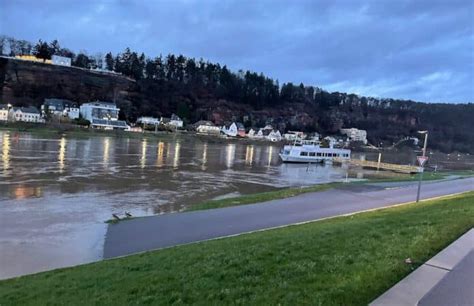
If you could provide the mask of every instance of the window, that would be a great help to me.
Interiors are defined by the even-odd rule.
[[[317,156],[320,157],[323,155],[321,153],[317,153]]]
[[[309,152],[309,156],[315,156],[316,153],[314,152]]]
[[[301,151],[300,156],[308,156],[308,152],[302,152]]]

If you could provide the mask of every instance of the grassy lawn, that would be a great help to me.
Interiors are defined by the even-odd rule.
[[[474,192],[441,200],[436,200],[295,226],[177,247],[71,268],[57,270],[0,282],[0,305],[66,305],[89,304],[103,305],[142,304],[190,304],[213,305],[235,304],[248,305],[291,305],[300,304],[323,305],[366,305],[406,275],[414,268],[431,257],[458,237],[474,226]],[[408,256],[415,262],[413,266],[403,263]]]
[[[73,138],[85,138],[98,136],[103,137],[132,138],[141,139],[145,138],[149,139],[153,139],[169,137],[179,134],[180,133],[172,133],[159,131],[158,133],[149,132],[143,133],[130,132],[118,130],[105,130],[74,127],[70,125],[58,126],[51,126],[42,124],[14,123],[10,123],[7,125],[4,124],[0,125],[0,130],[6,130],[14,132],[23,132],[42,137],[59,137],[63,135]]]
[[[191,206],[186,209],[188,211],[201,210],[234,206],[263,202],[277,199],[281,199],[295,196],[301,194],[311,192],[315,192],[327,190],[335,187],[343,183],[329,183],[327,184],[321,184],[307,187],[295,188],[285,188],[273,191],[258,193],[223,199],[217,200],[212,200],[205,202],[197,204]]]

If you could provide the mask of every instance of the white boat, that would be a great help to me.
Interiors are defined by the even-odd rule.
[[[295,143],[291,145],[285,145],[280,154],[279,155],[283,162],[292,163],[311,163],[332,162],[334,158],[343,159],[350,159],[351,150],[334,148],[332,143],[329,148],[325,148],[321,147],[319,141],[312,140],[308,141],[303,140],[301,141],[295,141]]]

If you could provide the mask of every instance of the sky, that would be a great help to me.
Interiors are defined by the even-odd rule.
[[[85,50],[90,54],[122,51],[127,47],[150,56],[172,53],[218,62],[236,71],[240,69],[254,71],[284,82],[317,86],[329,91],[347,92],[367,96],[406,99],[427,102],[474,102],[474,0],[315,0],[311,1],[299,0],[220,0],[171,0],[165,1],[143,0],[65,0],[0,0],[0,34],[31,41],[58,39],[61,45],[76,51]]]

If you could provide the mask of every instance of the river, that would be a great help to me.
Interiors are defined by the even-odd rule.
[[[281,146],[267,143],[222,142],[202,139],[192,136],[166,135],[158,139],[145,139],[106,137],[72,138],[67,137],[43,138],[26,133],[0,131],[0,279],[66,266],[95,261],[101,259],[103,242],[107,227],[106,221],[114,214],[123,215],[126,211],[135,216],[142,216],[181,211],[186,207],[206,200],[272,190],[283,187],[309,185],[341,180],[350,177],[363,177],[367,172],[348,172],[347,168],[325,165],[306,165],[282,164],[277,156]],[[410,162],[414,162],[414,156],[410,155],[405,158]]]

